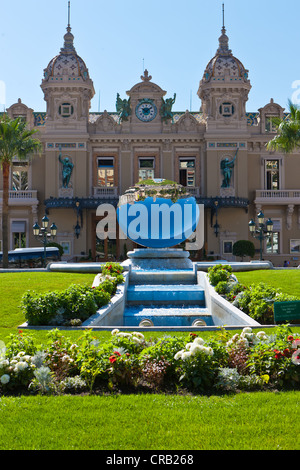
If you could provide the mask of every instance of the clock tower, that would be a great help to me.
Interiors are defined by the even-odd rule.
[[[163,98],[166,94],[166,92],[156,84],[151,81],[152,77],[146,69],[141,77],[141,82],[133,86],[127,93],[129,97],[131,107],[130,124],[132,132],[152,133],[161,132],[163,125],[161,114],[161,108],[165,102]],[[122,123],[123,131],[126,127],[126,123]]]

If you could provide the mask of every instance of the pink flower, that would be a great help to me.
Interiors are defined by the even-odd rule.
[[[295,349],[296,349],[300,348],[300,339],[295,339],[292,344],[292,348]]]
[[[293,364],[298,365],[300,365],[300,349],[298,349],[298,350],[294,352],[292,356],[292,360]]]

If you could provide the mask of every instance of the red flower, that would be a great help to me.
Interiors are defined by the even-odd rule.
[[[121,357],[121,354],[119,352],[115,351],[114,350],[114,354],[120,357]]]
[[[113,355],[109,357],[109,359],[110,363],[114,363],[116,361],[116,357]]]
[[[283,350],[283,354],[285,357],[289,357],[290,355],[290,350],[287,348]]]
[[[275,354],[275,359],[280,359],[282,357],[282,353],[278,350],[276,349],[274,350]]]
[[[294,339],[292,335],[289,335],[287,338],[288,341],[293,341]]]

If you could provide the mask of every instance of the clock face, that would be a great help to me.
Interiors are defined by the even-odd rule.
[[[146,122],[152,121],[156,116],[157,114],[157,109],[153,102],[150,100],[144,100],[138,104],[136,108],[136,115],[141,121]]]

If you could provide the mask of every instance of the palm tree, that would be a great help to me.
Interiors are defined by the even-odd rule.
[[[14,157],[24,160],[30,154],[37,152],[41,150],[41,145],[40,141],[32,137],[37,131],[27,129],[26,123],[22,118],[11,119],[5,115],[0,119],[0,160],[3,176],[3,194],[2,217],[2,249],[3,255],[2,259],[4,268],[8,268],[8,222],[9,208],[8,204],[9,194],[9,178],[10,168]]]
[[[289,101],[289,109],[290,113],[288,117],[283,119],[277,118],[273,118],[273,122],[277,128],[277,134],[267,145],[267,149],[271,151],[275,150],[282,151],[285,153],[292,153],[296,149],[300,147],[300,108],[296,105]]]

